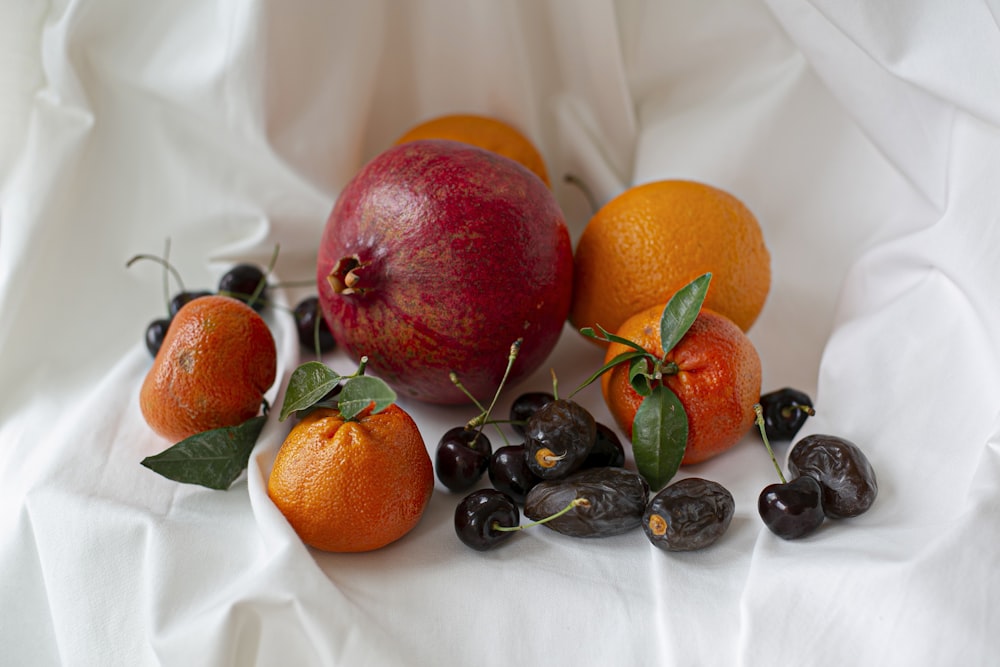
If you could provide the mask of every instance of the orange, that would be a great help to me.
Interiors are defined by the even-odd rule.
[[[714,275],[704,305],[728,317],[747,332],[762,309],[770,287],[770,258],[758,220],[735,196],[712,186],[691,181],[663,180],[630,188],[599,209],[585,227],[574,254],[574,296],[569,320],[578,328],[600,326],[613,333],[627,318],[645,308],[666,302],[677,290],[708,271]]]
[[[363,413],[357,420],[345,421],[337,410],[322,408],[309,413],[289,432],[276,457],[268,482],[268,494],[305,544],[321,550],[336,552],[362,552],[380,548],[402,537],[416,526],[430,499],[434,484],[432,464],[419,430],[411,417],[395,404],[377,413]]]
[[[755,423],[754,406],[759,400],[762,377],[760,358],[753,344],[741,329],[729,319],[704,307],[685,335],[664,358],[677,365],[677,373],[665,375],[662,381],[676,394],[688,418],[688,438],[682,464],[698,463],[723,453],[739,442]],[[629,384],[629,363],[625,361],[601,376],[603,398],[617,424],[630,440],[632,436],[632,421],[643,398]],[[636,343],[659,358],[663,358],[659,324],[664,304],[639,312],[625,321],[617,334]],[[606,362],[629,348],[619,343],[610,343],[606,353]]]
[[[531,141],[517,129],[504,121],[486,116],[467,114],[452,114],[434,118],[421,123],[411,128],[395,141],[396,145],[410,141],[421,139],[447,139],[464,142],[499,154],[516,161],[536,174],[546,185],[551,187],[545,163],[540,153]]]
[[[227,296],[213,295],[194,299],[182,307],[173,318],[166,335],[140,390],[140,409],[149,426],[160,435],[174,442],[211,429],[238,425],[258,414],[265,393],[276,380],[276,345],[266,322],[246,303]]]

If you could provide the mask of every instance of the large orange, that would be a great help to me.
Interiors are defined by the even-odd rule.
[[[276,457],[268,483],[268,494],[302,540],[317,549],[335,552],[362,552],[380,548],[400,538],[416,526],[432,494],[434,483],[432,464],[419,430],[411,417],[395,404],[377,413],[366,414],[355,420],[345,421],[337,410],[322,408],[310,412],[289,432]]]
[[[680,180],[665,180],[632,187],[601,207],[588,223],[575,249],[574,298],[569,320],[578,328],[600,326],[613,333],[629,316],[647,307],[666,302],[677,290],[708,271],[714,275],[704,305],[730,318],[746,332],[761,312],[770,287],[770,258],[758,220],[739,199],[725,191],[702,183]]]
[[[693,464],[709,459],[730,449],[753,427],[755,420],[754,406],[759,400],[762,377],[761,363],[756,349],[744,332],[729,319],[704,307],[685,335],[664,358],[677,366],[677,373],[664,376],[663,381],[678,397],[688,418],[688,438],[682,464]],[[601,376],[602,391],[606,404],[619,427],[631,440],[633,419],[643,398],[629,384],[629,364],[624,362]],[[639,312],[625,321],[616,334],[636,343],[659,358],[663,358],[659,321],[664,308],[662,304]],[[606,362],[629,348],[619,343],[610,343],[606,353]]]
[[[547,186],[551,186],[545,163],[540,153],[533,143],[522,133],[510,124],[495,118],[471,114],[451,114],[433,118],[418,124],[408,130],[393,143],[397,144],[420,139],[447,139],[464,142],[502,155],[519,163],[536,174]]]
[[[238,425],[258,414],[262,404],[263,396],[276,380],[276,345],[266,322],[246,303],[227,296],[214,295],[197,298],[184,305],[173,318],[166,335],[140,390],[140,407],[145,420],[154,431],[174,442],[207,430]]]

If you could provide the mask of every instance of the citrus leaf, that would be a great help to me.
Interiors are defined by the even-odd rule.
[[[638,472],[647,480],[652,490],[659,490],[677,473],[685,451],[688,432],[688,419],[681,403],[672,390],[664,384],[656,385],[640,405],[633,420],[632,446],[634,458]]]
[[[637,357],[631,361],[629,371],[629,383],[639,396],[648,396],[652,389],[650,381],[648,360],[642,357]]]
[[[596,334],[592,327],[585,327],[580,330],[583,335],[605,342],[615,342],[632,348],[640,352],[646,353],[647,351],[639,344],[629,339],[619,336],[608,331],[599,325],[596,327],[600,331],[601,335]]]
[[[294,412],[304,410],[316,404],[335,388],[342,379],[340,375],[322,363],[315,361],[311,361],[302,364],[294,370],[289,379],[288,385],[278,420],[283,421]]]
[[[710,271],[697,278],[676,292],[667,303],[661,316],[660,325],[660,336],[664,354],[668,353],[681,339],[698,316],[708,290],[712,275]]]
[[[192,435],[158,454],[146,458],[141,461],[142,465],[173,481],[201,485],[212,489],[226,490],[246,468],[253,448],[266,422],[266,416],[260,415],[235,426],[213,429]]]
[[[386,408],[396,400],[396,393],[382,380],[376,377],[360,375],[352,377],[345,382],[338,399],[338,408],[344,420],[353,419],[375,403],[370,413],[374,414]]]
[[[606,363],[578,386],[570,395],[574,395],[587,386],[596,381],[599,377],[619,364],[623,362],[642,357],[648,357],[652,356],[644,349],[642,352],[636,351],[626,351],[619,354]]]

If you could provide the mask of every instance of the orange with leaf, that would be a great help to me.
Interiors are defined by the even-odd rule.
[[[632,316],[613,334],[604,329],[583,328],[583,334],[608,344],[604,365],[591,379],[600,376],[603,397],[618,426],[631,439],[637,468],[655,489],[661,487],[675,474],[680,465],[701,462],[725,452],[737,444],[755,423],[754,405],[759,401],[762,374],[760,358],[753,344],[733,321],[702,306],[712,277],[708,272],[680,289],[665,305],[651,307]]]
[[[286,437],[276,457],[268,482],[268,494],[304,543],[321,550],[335,552],[360,552],[378,549],[398,540],[416,527],[430,499],[434,484],[433,467],[424,442],[412,417],[394,403],[395,393],[380,379],[363,375],[364,359],[357,373],[344,378],[319,362],[308,362],[297,368],[290,379],[280,419],[301,411],[302,417]]]

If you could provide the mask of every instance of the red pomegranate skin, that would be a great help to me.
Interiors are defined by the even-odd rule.
[[[322,311],[339,346],[356,360],[366,355],[370,373],[384,379],[400,396],[443,405],[470,402],[449,377],[453,371],[466,389],[481,401],[493,396],[500,386],[513,342],[522,340],[506,386],[510,386],[539,367],[554,349],[569,313],[572,288],[572,245],[563,215],[551,192],[538,177],[515,161],[467,144],[445,140],[419,140],[390,148],[365,165],[340,193],[325,227],[318,254],[317,287]]]

